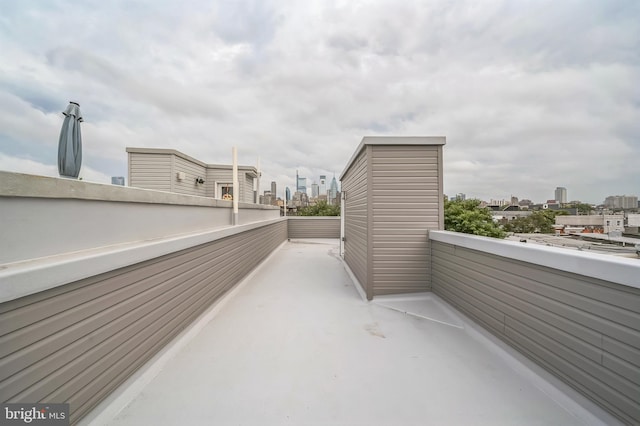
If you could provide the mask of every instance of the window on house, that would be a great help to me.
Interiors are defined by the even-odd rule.
[[[216,192],[216,198],[226,200],[233,200],[233,187],[232,183],[217,183]]]

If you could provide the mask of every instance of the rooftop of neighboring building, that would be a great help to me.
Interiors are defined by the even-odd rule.
[[[533,234],[523,234],[520,233],[507,237],[508,240],[532,243],[546,246],[570,249],[596,253],[606,254],[638,259],[635,247],[635,244],[640,243],[640,239],[628,238],[622,237],[614,238],[604,234],[587,233],[583,234],[560,235],[544,234],[537,233]],[[624,242],[626,246],[615,244],[611,244],[608,242]],[[585,239],[590,239],[591,241]]]

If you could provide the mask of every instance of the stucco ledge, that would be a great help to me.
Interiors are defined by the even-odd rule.
[[[616,257],[611,255],[570,250],[562,248],[523,243],[448,231],[430,231],[427,237],[431,240],[467,248],[503,257],[543,266],[563,271],[595,278],[636,288],[640,288],[640,260]]]

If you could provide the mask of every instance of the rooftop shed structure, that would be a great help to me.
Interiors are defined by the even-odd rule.
[[[176,150],[168,149],[127,147],[128,159],[128,177],[129,185],[133,187],[221,199],[230,199],[234,196],[232,186],[233,178],[232,165],[214,164],[205,163]],[[257,203],[254,180],[259,179],[259,173],[256,167],[238,165],[239,202],[248,203]]]
[[[444,230],[442,152],[446,137],[364,137],[340,177],[343,192],[342,209],[344,224],[343,240],[345,261],[369,300],[378,295],[430,291],[428,230]]]

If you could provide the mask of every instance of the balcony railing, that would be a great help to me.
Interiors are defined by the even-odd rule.
[[[640,260],[493,239],[442,231],[430,232],[433,292],[467,315],[502,340],[630,424],[640,422]]]

